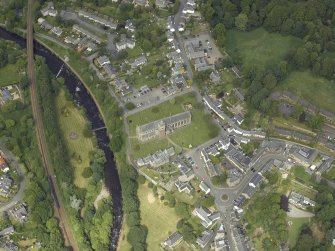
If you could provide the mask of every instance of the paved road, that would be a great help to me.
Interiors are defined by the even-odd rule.
[[[7,151],[4,146],[0,144],[0,149],[4,154],[9,162],[13,165],[17,172],[20,179],[19,189],[15,196],[12,198],[10,202],[0,204],[0,212],[2,212],[6,211],[12,207],[18,202],[22,199],[25,187],[26,182],[25,178],[20,169],[16,159],[15,158],[10,151]]]
[[[27,73],[30,84],[30,90],[32,111],[36,128],[36,132],[37,140],[39,147],[42,159],[43,166],[45,170],[47,177],[50,177],[52,184],[53,182],[56,197],[60,198],[57,184],[53,170],[51,166],[49,157],[47,149],[46,139],[43,125],[40,108],[38,102],[37,90],[36,81],[34,59],[34,55],[33,40],[34,36],[33,29],[33,0],[28,0],[27,17],[27,63]],[[58,217],[60,225],[63,231],[62,231],[64,239],[75,251],[80,250],[71,231],[70,224],[66,214],[61,200],[59,200],[59,207],[54,203],[55,213]]]

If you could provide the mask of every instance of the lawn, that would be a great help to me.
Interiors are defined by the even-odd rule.
[[[289,226],[289,238],[290,246],[292,249],[295,245],[299,235],[300,231],[301,228],[303,224],[308,223],[310,220],[310,218],[295,218],[287,217],[287,220],[292,222],[292,224],[293,225]]]
[[[330,81],[324,78],[320,77],[313,76],[311,72],[307,71],[299,72],[301,71],[295,71],[290,74],[280,86],[280,89],[284,90],[288,90],[292,92],[296,95],[305,99],[318,107],[326,109],[330,111],[335,112],[335,98],[334,100],[335,92],[335,86],[333,81]]]
[[[330,180],[335,181],[335,165],[332,165],[329,170],[326,171],[323,175],[324,177]]]
[[[19,71],[16,65],[14,64],[9,64],[4,67],[0,68],[0,87],[10,85],[16,83],[18,83],[21,79],[21,74],[19,74]]]
[[[231,31],[227,31],[227,37],[226,41],[228,52],[232,53],[236,53],[235,49],[239,51],[243,61],[243,64],[247,66],[255,66],[264,67],[264,68],[270,64],[275,63],[285,58],[286,55],[289,50],[302,44],[302,40],[291,36],[284,36],[277,33],[268,33],[264,28],[259,28],[249,32]]]
[[[145,184],[139,186],[138,195],[140,202],[141,219],[142,217],[142,221],[140,222],[148,227],[148,234],[147,238],[148,250],[160,250],[160,243],[166,239],[170,234],[176,231],[176,225],[179,219],[179,217],[175,214],[175,210],[166,206],[158,199],[153,196],[152,190]]]
[[[81,158],[81,161],[76,158],[71,158],[71,163],[74,168],[75,185],[81,188],[86,188],[88,183],[88,179],[84,178],[82,175],[84,168],[88,167],[90,161],[89,157],[89,153],[94,149],[93,143],[91,138],[84,137],[83,132],[86,124],[88,123],[84,115],[82,110],[80,110],[70,102],[66,100],[64,90],[62,90],[56,99],[56,103],[57,113],[61,130],[65,139],[65,142],[69,150],[69,154],[71,157],[74,153]],[[68,111],[68,116],[65,116],[62,112],[65,106]]]
[[[294,166],[292,169],[292,171],[294,175],[296,180],[304,184],[305,185],[310,186],[314,186],[315,184],[315,182],[313,180],[311,175],[305,171],[304,167],[300,166]]]
[[[129,136],[132,137],[131,141],[133,157],[136,158],[146,155],[155,151],[169,146],[167,139],[159,139],[146,142],[142,144],[137,141],[136,136],[136,126],[141,125],[167,117],[185,111],[184,104],[192,104],[191,115],[192,113],[192,120],[191,124],[182,128],[176,129],[173,133],[169,135],[169,138],[180,147],[187,147],[191,144],[193,148],[203,143],[216,136],[218,129],[209,116],[204,113],[202,105],[198,104],[193,92],[182,96],[180,96],[151,108],[147,109],[128,117],[129,129]]]

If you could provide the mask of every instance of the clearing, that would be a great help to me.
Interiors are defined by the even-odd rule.
[[[301,227],[305,224],[309,223],[310,219],[311,218],[305,217],[307,218],[295,218],[287,217],[287,219],[289,223],[290,224],[288,228],[289,234],[289,238],[290,246],[291,248],[295,246],[297,240],[300,232]]]
[[[176,230],[176,226],[179,218],[176,214],[174,209],[164,205],[160,200],[156,198],[152,199],[152,189],[148,188],[147,183],[143,185],[139,185],[138,195],[140,202],[140,208],[142,221],[140,222],[148,227],[148,234],[147,238],[148,250],[160,250],[160,243],[165,240],[168,236]]]
[[[19,72],[18,67],[14,64],[7,64],[7,65],[1,68],[0,69],[0,87],[9,85],[17,83],[21,80],[21,75]]]
[[[84,129],[88,122],[84,115],[84,111],[79,109],[71,102],[66,100],[65,91],[62,89],[56,99],[56,104],[57,114],[60,126],[61,131],[64,137],[66,145],[68,149],[69,156],[71,157],[71,163],[74,168],[75,185],[81,188],[86,188],[88,184],[89,179],[83,177],[82,174],[83,170],[87,167],[89,167],[90,161],[90,157],[89,159],[90,152],[94,150],[94,146],[91,138],[86,138],[83,133]],[[77,156],[73,157],[74,153]]]
[[[335,181],[335,165],[332,165],[324,174],[323,172],[323,176],[328,179],[332,181]]]
[[[255,66],[264,67],[270,65],[268,64],[276,63],[284,59],[288,51],[293,48],[297,47],[302,44],[302,40],[298,38],[291,36],[284,36],[277,33],[268,33],[264,28],[259,28],[249,32],[231,31],[227,31],[227,37],[226,41],[228,52],[234,54],[239,51],[243,61],[243,66]]]
[[[288,76],[280,86],[280,89],[284,90],[288,90],[296,95],[305,99],[320,108],[323,108],[333,112],[335,112],[335,98],[334,100],[335,92],[335,88],[334,81],[330,81],[324,78],[315,76],[309,71],[295,71],[288,75]]]

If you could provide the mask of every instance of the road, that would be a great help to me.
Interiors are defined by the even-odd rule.
[[[39,106],[38,101],[35,71],[34,60],[33,35],[33,16],[33,0],[28,0],[27,19],[27,62],[28,60],[27,69],[27,73],[30,84],[30,88],[32,111],[36,127],[36,132],[37,140],[42,159],[42,163],[47,177],[49,176],[55,188],[55,193],[58,198],[60,193],[58,189],[57,184],[53,170],[51,166],[49,156],[47,151],[47,147],[44,129]],[[62,230],[64,241],[75,251],[79,250],[77,244],[73,235],[71,231],[70,225],[61,200],[59,200],[59,209],[56,204],[54,207],[56,216],[59,220],[59,224]]]
[[[11,200],[10,202],[0,204],[0,212],[2,212],[6,211],[14,206],[18,202],[22,199],[25,187],[26,181],[24,176],[21,171],[17,162],[15,158],[10,151],[7,151],[4,146],[0,144],[0,148],[6,157],[7,161],[9,161],[14,167],[15,168],[20,179],[19,190]]]

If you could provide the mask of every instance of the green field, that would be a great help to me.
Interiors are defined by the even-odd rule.
[[[307,186],[314,186],[315,184],[315,182],[310,174],[305,171],[304,167],[300,166],[295,166],[291,169],[295,177],[295,179],[301,183],[302,183]]]
[[[86,188],[88,184],[88,179],[84,178],[82,175],[83,170],[90,165],[89,153],[94,149],[93,143],[91,138],[84,137],[83,133],[85,126],[88,122],[86,121],[82,111],[81,111],[75,106],[70,102],[66,100],[65,96],[65,92],[62,90],[56,99],[57,114],[59,120],[60,128],[65,139],[65,142],[68,148],[70,157],[74,153],[80,155],[81,161],[73,158],[71,159],[71,163],[74,168],[75,185],[81,188]],[[62,112],[62,110],[65,106],[68,110],[68,116],[65,116]],[[71,133],[74,137],[70,137]]]
[[[17,67],[15,64],[9,64],[2,68],[0,68],[0,87],[9,85],[17,83],[21,80],[21,76]]]
[[[324,173],[323,174],[324,177],[330,180],[335,181],[335,165],[332,165],[329,170],[328,170]]]
[[[176,214],[174,209],[164,205],[159,199],[154,197],[152,190],[145,184],[139,186],[138,192],[138,196],[140,201],[140,208],[142,221],[140,222],[148,227],[147,245],[148,244],[147,250],[160,250],[160,243],[166,239],[170,234],[176,231],[176,226],[179,218]]]
[[[270,64],[275,63],[285,58],[288,51],[293,48],[297,47],[302,44],[302,40],[291,36],[283,36],[277,33],[268,33],[264,28],[259,28],[249,32],[231,31],[227,31],[226,42],[228,52],[235,54],[234,50],[239,50],[244,64],[246,66],[255,66],[264,67]]]
[[[290,246],[292,249],[295,245],[299,235],[300,231],[301,228],[303,224],[308,223],[310,220],[310,218],[294,218],[288,217],[287,220],[292,222],[292,224],[293,225],[289,226],[289,238]]]
[[[327,109],[327,110],[335,112],[335,83],[324,78],[320,77],[313,76],[311,72],[307,71],[299,72],[301,71],[295,71],[290,74],[280,86],[280,89],[285,90],[289,90],[296,95],[305,99],[315,105],[321,108]]]
[[[174,146],[165,139],[153,140],[140,144],[136,138],[136,126],[141,125],[179,113],[184,112],[185,110],[184,104],[192,104],[191,115],[192,113],[192,120],[191,124],[182,128],[176,129],[173,133],[168,136],[177,146],[176,152],[181,147],[189,148],[190,143],[193,148],[203,143],[216,136],[218,129],[209,116],[204,113],[202,105],[198,104],[193,92],[182,96],[177,97],[173,100],[167,101],[155,107],[147,109],[128,117],[129,131],[129,135],[131,138],[132,152],[133,158],[144,156],[155,151],[170,146]]]
[[[162,139],[152,140],[144,143],[140,143],[136,138],[132,138],[131,141],[131,145],[132,157],[133,159],[137,159],[141,157],[148,156],[146,155],[151,154],[160,149],[162,149],[162,150],[172,146],[174,146],[170,143],[169,143],[167,139]],[[179,149],[175,149],[176,151]]]

